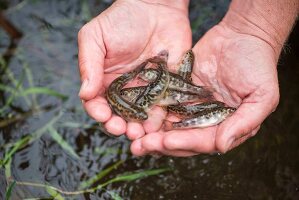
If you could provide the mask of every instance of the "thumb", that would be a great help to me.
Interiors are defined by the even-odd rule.
[[[260,127],[261,124],[265,119],[273,110],[276,106],[268,101],[264,101],[262,102],[243,102],[234,114],[223,122],[219,127],[217,131],[216,138],[216,147],[219,151],[224,153],[233,148],[237,146],[243,142],[247,139],[255,135]]]
[[[104,42],[102,36],[102,31],[99,25],[99,21],[93,20],[88,23],[82,27],[78,34],[78,59],[80,75],[82,83],[79,93],[79,97],[84,100],[88,100],[92,99],[100,93],[103,89],[103,76],[104,60],[106,52],[105,51]]]

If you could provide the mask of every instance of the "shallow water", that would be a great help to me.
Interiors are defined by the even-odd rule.
[[[82,0],[66,1],[39,1],[35,0],[19,1],[15,0],[8,3],[4,15],[24,34],[10,58],[8,65],[15,79],[20,81],[23,88],[34,86],[51,88],[67,96],[66,102],[55,96],[37,95],[28,101],[22,97],[14,98],[13,104],[1,113],[1,122],[32,110],[32,104],[45,110],[0,128],[0,158],[4,157],[5,152],[9,149],[8,145],[20,140],[22,137],[40,130],[43,134],[31,143],[23,147],[14,154],[11,161],[10,170],[11,178],[7,177],[8,170],[0,167],[0,199],[4,199],[7,188],[7,180],[13,179],[22,182],[30,182],[47,184],[66,191],[75,191],[81,183],[121,159],[125,162],[99,182],[102,183],[120,174],[137,170],[168,168],[173,170],[158,175],[145,178],[137,181],[109,184],[106,189],[114,192],[125,199],[297,199],[299,195],[299,108],[296,104],[299,100],[299,60],[298,25],[292,34],[284,52],[281,57],[278,68],[281,93],[281,100],[277,110],[266,119],[257,135],[232,151],[224,155],[201,155],[190,158],[153,157],[149,156],[137,158],[128,153],[129,142],[125,137],[111,138],[101,133],[96,123],[86,115],[77,96],[80,83],[77,68],[77,32],[84,23],[110,5],[112,1],[86,1]],[[191,1],[190,10],[194,40],[196,40],[221,19],[227,8],[229,1],[202,1]],[[17,185],[13,189],[12,199],[37,198],[51,198],[49,194],[44,188]],[[53,118],[58,120],[52,125],[75,151],[79,158],[61,147],[53,138],[48,129],[41,131]],[[66,197],[68,199],[111,199],[110,195],[102,190],[93,193]],[[0,28],[0,55],[5,52],[10,43],[8,35]],[[7,92],[0,91],[0,107],[4,106],[10,97]],[[1,83],[8,85],[12,84],[8,75],[1,70]],[[27,65],[33,76],[31,82],[28,74],[23,72]],[[90,126],[82,128],[82,124]]]

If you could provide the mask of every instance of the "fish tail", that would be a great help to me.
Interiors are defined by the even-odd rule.
[[[211,87],[207,86],[202,86],[202,90],[200,96],[201,94],[201,97],[207,100],[213,100],[215,99],[213,95],[213,94],[215,91],[215,89]]]

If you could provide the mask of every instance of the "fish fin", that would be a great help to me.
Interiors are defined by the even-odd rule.
[[[169,131],[173,129],[173,122],[168,120],[164,120],[163,125],[164,123],[163,130],[165,131]]]
[[[216,92],[214,88],[207,86],[201,86],[202,90],[200,94],[200,95],[203,99],[210,100],[214,100],[215,98],[213,95],[214,92]]]

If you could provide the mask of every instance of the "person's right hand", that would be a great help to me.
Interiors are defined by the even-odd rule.
[[[191,48],[192,39],[190,26],[188,18],[188,0],[177,0],[168,5],[170,1],[160,0],[152,1],[118,0],[110,7],[81,28],[78,35],[79,61],[80,74],[82,83],[79,95],[88,114],[97,121],[104,123],[107,131],[115,135],[119,135],[126,133],[129,138],[134,139],[141,137],[147,132],[158,131],[166,113],[160,108],[153,108],[149,113],[149,119],[142,124],[133,122],[126,123],[126,121],[120,117],[113,114],[105,98],[105,91],[111,82],[120,75],[131,70],[147,58],[157,55],[162,50],[168,50],[169,54],[168,65],[173,67],[178,61],[184,51]]]

